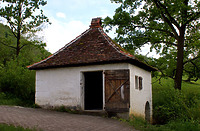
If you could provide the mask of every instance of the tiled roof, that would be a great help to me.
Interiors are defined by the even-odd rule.
[[[116,63],[127,62],[133,64],[142,68],[146,70],[152,71],[157,70],[150,66],[142,62],[141,62],[132,55],[126,52],[117,44],[110,39],[104,32],[101,26],[101,18],[97,18],[92,20],[90,28],[84,32],[79,36],[66,45],[58,51],[52,55],[45,59],[39,62],[29,66],[27,67],[30,69],[36,70],[49,68],[66,67],[89,65],[99,64]]]

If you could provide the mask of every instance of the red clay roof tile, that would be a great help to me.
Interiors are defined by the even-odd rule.
[[[94,22],[102,22],[98,20],[101,18],[97,18],[97,20],[93,20],[89,29],[84,32],[79,36],[66,45],[58,51],[52,55],[45,59],[39,62],[32,65],[28,66],[29,69],[38,70],[38,69],[55,68],[59,67],[76,66],[95,64],[115,63],[126,62],[133,64],[149,71],[155,71],[156,69],[142,62],[141,62],[132,55],[126,52],[121,47],[111,40],[103,30],[101,26],[98,26],[102,24],[101,23],[99,24]]]

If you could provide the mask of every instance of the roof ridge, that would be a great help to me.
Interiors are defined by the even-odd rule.
[[[124,49],[118,44],[117,43],[115,44],[109,36],[104,32],[102,28],[98,28],[98,29],[100,32],[105,38],[111,46],[113,46],[116,51],[121,54],[127,57],[138,61],[144,64],[153,68],[157,70],[157,69],[151,66],[146,63],[145,63],[137,58],[133,55],[128,52],[127,53],[123,51],[127,51]],[[108,40],[109,39],[111,40]],[[119,46],[121,47],[118,47]]]
[[[118,45],[116,45],[117,43],[116,44],[112,41],[112,39],[104,32],[103,29],[99,28],[98,29],[111,46],[114,47],[114,48],[119,53],[126,56],[125,56],[133,59],[135,59],[135,56],[131,55],[130,53],[126,53],[122,50],[123,49],[119,44]],[[121,47],[122,49],[119,48]],[[118,47],[119,45],[120,47]],[[112,44],[112,43],[114,43]],[[109,39],[110,39],[110,40]]]

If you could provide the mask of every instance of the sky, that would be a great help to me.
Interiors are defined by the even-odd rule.
[[[38,33],[43,37],[43,41],[47,43],[47,45],[46,49],[52,53],[56,52],[58,50],[89,28],[92,18],[100,17],[104,18],[107,16],[113,17],[115,10],[119,5],[111,2],[110,0],[47,0],[47,5],[46,5],[42,8],[44,12],[44,13],[49,19],[52,24],[43,29],[43,32]],[[108,34],[112,39],[115,36],[113,32],[112,32]]]

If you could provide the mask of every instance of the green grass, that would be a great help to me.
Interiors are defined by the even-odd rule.
[[[0,105],[19,105],[21,102],[21,100],[17,98],[15,98],[11,96],[9,96],[2,92],[1,94],[0,92]]]
[[[34,103],[29,101],[25,101],[18,98],[12,95],[3,93],[4,92],[0,92],[0,105],[5,105],[18,106],[31,107],[35,107]]]
[[[198,122],[184,121],[170,121],[169,123],[162,125],[154,125],[150,124],[145,121],[144,120],[143,118],[133,117],[133,118],[127,121],[128,120],[123,120],[121,121],[125,121],[127,122],[136,129],[142,131],[199,131],[200,129],[200,124]]]
[[[78,111],[76,110],[71,109],[64,106],[61,106],[57,108],[54,110],[61,112],[67,112],[73,114],[78,114]]]
[[[156,90],[159,90],[163,88],[173,88],[174,84],[173,86],[173,80],[169,78],[163,79],[161,79],[160,84],[155,77],[154,79],[153,77],[152,81],[153,85],[152,83],[153,91],[153,93],[156,93]],[[182,91],[187,92],[188,90],[193,91],[200,93],[200,80],[196,81],[198,82],[194,82],[188,83],[190,82],[184,82],[183,80],[182,85]]]
[[[26,127],[26,129],[22,127],[18,127],[20,126],[16,127],[12,125],[2,124],[0,124],[0,131],[36,131],[36,129],[27,129]]]

